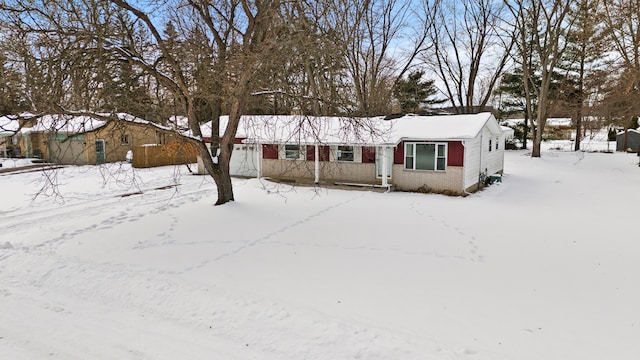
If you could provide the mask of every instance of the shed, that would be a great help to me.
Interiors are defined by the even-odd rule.
[[[616,138],[616,151],[640,152],[640,131],[636,129],[628,129],[626,132],[626,141],[625,138],[625,132],[617,133]]]

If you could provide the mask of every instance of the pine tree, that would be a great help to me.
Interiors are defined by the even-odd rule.
[[[442,100],[434,99],[429,99],[437,93],[437,90],[434,84],[434,80],[422,80],[425,72],[421,70],[417,70],[408,74],[406,79],[399,79],[394,90],[395,96],[399,102],[403,113],[420,113],[429,109],[429,105],[431,105],[444,102]]]

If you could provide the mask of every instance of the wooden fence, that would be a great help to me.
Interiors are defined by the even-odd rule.
[[[133,154],[132,165],[136,168],[145,168],[170,165],[177,165],[195,163],[197,162],[197,150],[192,144],[176,142],[164,145],[158,145],[152,144],[148,145],[136,146],[133,149]]]

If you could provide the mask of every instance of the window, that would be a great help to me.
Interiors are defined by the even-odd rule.
[[[490,153],[492,150],[492,141],[493,140],[489,139],[489,145],[488,149]]]
[[[338,146],[337,153],[337,161],[342,161],[353,162],[354,160],[354,150],[353,146]]]
[[[290,160],[297,160],[301,158],[300,146],[298,145],[285,145],[285,159]]]
[[[431,170],[444,171],[446,168],[446,144],[430,143],[405,143],[405,163],[404,168],[408,170]]]
[[[130,145],[130,141],[129,136],[128,134],[122,134],[121,137],[121,145]]]
[[[161,144],[165,144],[166,142],[166,134],[162,132],[158,131],[156,131],[156,143],[160,145]]]
[[[499,140],[497,137],[495,140],[495,149],[498,150],[499,148]]]

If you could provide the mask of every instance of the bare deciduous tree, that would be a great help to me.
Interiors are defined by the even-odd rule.
[[[216,182],[218,193],[217,204],[223,204],[234,199],[229,166],[234,141],[240,119],[255,88],[254,82],[267,64],[278,59],[280,55],[275,50],[279,41],[288,34],[283,14],[289,14],[283,9],[293,3],[276,0],[261,1],[245,0],[181,0],[174,2],[152,1],[144,6],[125,0],[73,0],[39,1],[12,0],[4,3],[2,9],[25,39],[26,48],[30,53],[25,64],[41,74],[41,81],[29,88],[42,90],[31,100],[41,111],[69,111],[74,109],[92,110],[100,108],[101,93],[105,80],[95,76],[103,69],[109,71],[103,64],[120,61],[128,64],[127,68],[139,75],[149,75],[157,86],[167,90],[184,111],[196,146],[206,168]],[[212,156],[204,142],[199,123],[210,119],[199,118],[204,103],[209,107],[214,124],[212,131]],[[158,19],[172,19],[181,25],[175,27],[175,33],[163,32],[158,23]],[[220,129],[218,120],[225,105],[229,119],[225,129]],[[188,49],[176,47],[175,39],[192,40]],[[87,86],[97,95],[87,96]],[[139,34],[143,42],[134,41]]]
[[[457,113],[470,113],[485,107],[488,103],[510,55],[513,44],[513,32],[504,28],[507,24],[502,20],[506,12],[504,4],[489,0],[466,0],[460,1],[438,0],[424,0],[424,20],[428,25],[428,36],[434,51],[425,53],[424,60],[438,78],[441,90]]]
[[[377,115],[389,113],[393,88],[396,81],[404,76],[424,46],[425,38],[424,31],[416,30],[408,51],[402,53],[394,48],[402,40],[411,9],[411,1],[387,0],[331,0],[328,4],[325,28],[332,32],[340,46],[340,55],[345,59],[356,102],[353,112],[357,115]]]
[[[522,68],[524,86],[529,118],[534,120],[532,102],[534,93],[537,100],[537,109],[533,130],[533,142],[532,157],[540,157],[541,153],[542,134],[554,99],[552,95],[552,79],[567,45],[565,36],[571,27],[567,16],[571,8],[572,1],[567,0],[504,0],[511,13],[516,36],[515,44],[517,51],[517,55],[514,59]]]
[[[625,127],[625,133],[631,124],[636,124],[635,120],[640,114],[640,0],[603,0],[607,35],[613,45],[616,56],[613,76],[609,75],[609,87],[605,105],[609,114],[618,119],[617,123]],[[626,149],[626,135],[624,140]]]

